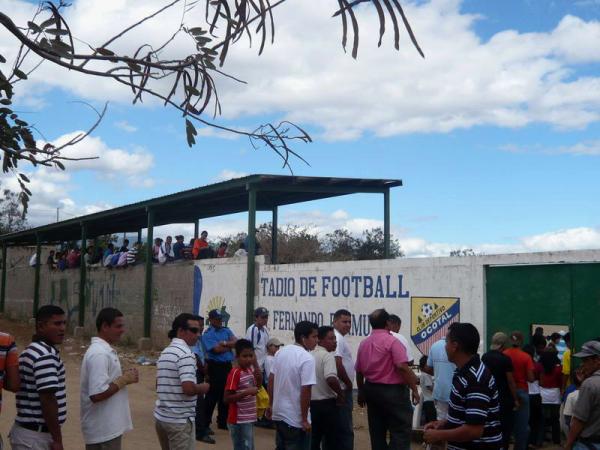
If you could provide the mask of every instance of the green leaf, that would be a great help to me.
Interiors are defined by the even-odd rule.
[[[208,32],[204,30],[200,27],[195,27],[188,29],[188,32],[196,36],[201,35],[203,35],[207,33]]]
[[[186,133],[188,146],[191,148],[196,142],[194,136],[197,136],[197,132],[193,124],[187,118],[186,120]]]
[[[12,112],[12,110],[8,108],[3,107],[1,108],[0,109],[0,114],[11,114]]]
[[[132,62],[128,62],[127,64],[131,70],[132,70],[139,73],[142,71],[141,66],[137,64]]]
[[[27,127],[28,125],[28,123],[20,119],[15,119],[15,124],[16,124],[23,127]]]
[[[18,69],[14,69],[14,75],[23,80],[25,80],[27,79],[27,75],[25,73]]]
[[[68,44],[61,41],[55,40],[52,41],[52,47],[57,53],[68,56],[73,53],[73,51],[72,47]]]
[[[21,173],[19,175],[21,179],[25,181],[26,182],[30,182],[30,180],[25,174]]]
[[[59,161],[54,161],[55,165],[62,170],[65,170],[65,166]]]
[[[51,18],[45,21],[40,24],[40,28],[44,29],[47,27],[56,23],[56,21],[54,17]]]
[[[101,48],[96,48],[96,51],[100,54],[104,56],[115,56],[115,53],[105,48],[99,47]]]
[[[218,52],[216,50],[209,48],[202,48],[202,50],[205,54],[214,56],[218,55]]]
[[[0,102],[0,104],[7,105],[13,104],[11,103],[13,102],[9,99],[1,99]]]
[[[32,32],[36,34],[41,32],[43,30],[38,25],[31,21],[28,21],[27,23],[29,28]]]
[[[200,91],[195,87],[191,85],[187,85],[185,89],[192,95],[199,96],[201,95]]]
[[[69,34],[68,30],[64,29],[46,29],[45,32],[51,35],[56,36],[64,36]]]

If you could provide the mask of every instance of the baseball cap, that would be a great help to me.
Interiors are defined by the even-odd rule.
[[[584,358],[594,356],[600,356],[600,342],[596,341],[589,341],[584,343],[581,349],[581,351],[573,355],[574,356],[580,358]]]
[[[524,338],[523,334],[519,331],[513,331],[511,334],[510,338],[513,346],[520,346],[524,343]]]
[[[269,311],[264,307],[257,307],[254,312],[254,316],[257,317],[269,315]]]
[[[490,348],[492,350],[498,350],[503,348],[506,347],[508,340],[508,336],[504,333],[500,332],[496,332],[492,337]]]
[[[209,319],[222,319],[222,315],[221,311],[217,309],[214,309],[210,311],[208,315]]]
[[[278,347],[283,346],[283,345],[279,339],[275,338],[270,338],[267,343],[267,347],[274,345]]]

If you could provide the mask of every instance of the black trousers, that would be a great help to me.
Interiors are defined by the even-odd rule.
[[[552,440],[553,444],[558,445],[560,444],[560,438],[561,436],[559,414],[560,416],[560,404],[542,404],[542,408],[544,421],[544,428],[549,425],[551,427],[552,435]]]
[[[311,450],[333,450],[337,448],[337,434],[338,412],[335,398],[330,399],[310,401],[310,407],[312,428],[311,433]]]
[[[412,418],[413,412],[409,396],[409,388],[405,385],[394,385],[378,384],[366,382],[364,386],[364,394],[367,406],[368,422],[371,445],[372,450],[410,450],[410,438],[412,426]],[[390,436],[390,440],[388,445],[387,438],[388,431]]]
[[[223,402],[224,390],[228,374],[232,367],[230,362],[218,362],[209,360],[207,362],[208,380],[210,387],[205,400],[205,409],[206,415],[204,419],[205,427],[208,428],[211,422],[215,407],[218,409],[217,418],[217,425],[221,428],[227,428],[228,405]]]
[[[543,419],[541,398],[541,394],[529,395],[530,405],[530,413],[529,426],[530,428],[529,443],[536,446],[541,446],[543,442]]]
[[[509,449],[510,437],[512,436],[514,425],[514,413],[513,409],[514,405],[508,402],[500,402],[500,418],[502,434],[503,444],[503,449]]]
[[[196,439],[200,439],[206,436],[207,429],[206,424],[206,406],[205,395],[198,395],[197,398],[196,410],[195,423],[195,431]],[[196,376],[198,385],[199,384],[204,382],[204,375],[197,370]]]

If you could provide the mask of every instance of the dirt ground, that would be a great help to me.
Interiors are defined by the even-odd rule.
[[[118,349],[123,369],[135,366],[140,372],[140,383],[128,386],[131,413],[134,429],[123,437],[123,450],[160,450],[154,429],[153,411],[155,399],[155,385],[156,371],[155,366],[141,366],[136,361],[141,354],[132,348],[122,347]],[[64,449],[69,450],[84,448],[79,421],[79,381],[81,360],[89,342],[67,338],[61,348],[61,355],[65,364],[67,383],[67,420],[63,428]],[[6,444],[8,433],[16,415],[14,393],[4,391],[2,410],[0,417],[0,432]],[[0,318],[0,330],[14,335],[20,351],[31,341],[32,327]],[[356,449],[369,448],[366,412],[357,407],[354,413],[356,440]],[[260,450],[274,448],[274,431],[255,427],[255,447]],[[196,449],[231,449],[231,442],[227,432],[215,429],[217,445],[197,443]],[[147,358],[157,358],[158,353],[143,353]]]

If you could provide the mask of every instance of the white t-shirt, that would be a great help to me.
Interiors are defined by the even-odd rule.
[[[568,394],[567,399],[566,397],[563,413],[563,415],[568,416],[572,416],[573,414],[573,408],[578,398],[579,394],[579,389]]]
[[[414,361],[414,356],[413,358],[411,347],[408,340],[401,334],[390,331],[391,334],[402,343],[406,350],[407,357],[407,361]]]
[[[536,379],[534,382],[528,382],[528,394],[531,395],[539,395],[540,393],[540,388],[539,383]]]
[[[302,422],[300,399],[302,386],[316,385],[316,378],[315,361],[312,355],[301,346],[295,344],[284,347],[277,352],[271,372],[274,376],[272,419],[286,422],[290,427],[301,428]],[[310,412],[307,419],[310,423]]]
[[[540,386],[540,391],[542,402],[542,404],[561,404],[560,392],[560,388],[547,388]]]
[[[433,377],[425,372],[421,372],[419,376],[419,383],[421,388],[422,394],[422,398],[423,402],[429,401],[433,401]]]
[[[267,354],[266,344],[270,338],[269,332],[267,327],[258,328],[254,323],[247,330],[246,335],[246,339],[252,342],[259,367],[262,367]]]
[[[350,380],[350,381],[354,383],[355,375],[355,366],[350,348],[347,343],[344,336],[341,333],[334,329],[334,332],[336,337],[337,345],[336,350],[334,354],[335,357],[342,357],[342,363]],[[352,386],[347,386],[340,380],[341,384],[344,389],[350,389]]]
[[[127,388],[123,388],[107,399],[93,404],[89,397],[105,392],[108,388],[110,383],[122,374],[120,363],[116,351],[105,341],[98,337],[93,337],[90,346],[87,350],[82,361],[80,387],[81,425],[85,443],[89,445],[105,442],[113,439],[132,429],[132,424],[128,399]]]
[[[266,356],[263,364],[264,378],[265,381],[268,382],[269,376],[274,363],[274,359],[275,357],[267,354],[267,356]]]
[[[317,346],[311,353],[315,360],[316,376],[316,384],[312,387],[311,394],[311,400],[324,400],[338,397],[336,394],[331,388],[327,382],[327,378],[333,377],[337,378],[337,371],[334,354],[329,352],[321,346]]]

